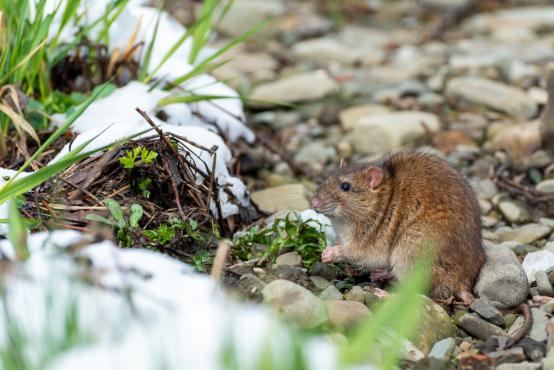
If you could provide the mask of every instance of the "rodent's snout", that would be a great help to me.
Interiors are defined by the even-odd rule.
[[[320,198],[316,196],[314,196],[311,201],[312,207],[315,210],[317,210],[321,208],[321,206],[322,202]]]

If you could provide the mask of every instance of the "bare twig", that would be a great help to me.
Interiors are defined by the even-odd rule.
[[[179,213],[183,222],[186,222],[187,220],[182,208],[179,193],[175,179],[173,173],[170,168],[168,161],[166,157],[164,157],[163,160],[165,168],[169,175],[171,182],[171,183],[175,198],[175,201],[177,205]]]
[[[220,281],[221,276],[224,268],[227,257],[231,247],[231,242],[227,240],[223,240],[219,243],[214,260],[212,266],[211,275],[216,281]]]

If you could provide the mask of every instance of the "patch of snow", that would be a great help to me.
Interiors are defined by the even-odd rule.
[[[110,51],[125,50],[134,32],[138,29],[134,43],[143,43],[145,50],[151,42],[159,16],[159,23],[148,69],[149,73],[155,73],[155,77],[164,81],[170,81],[189,73],[193,68],[188,62],[192,42],[190,37],[162,64],[161,68],[156,71],[157,66],[161,64],[165,56],[186,32],[186,28],[164,11],[160,12],[155,8],[141,5],[142,1],[133,1],[127,5],[109,29]],[[163,110],[170,115],[168,123],[184,125],[214,125],[234,142],[242,138],[250,143],[255,139],[254,133],[243,124],[245,120],[242,103],[236,91],[209,75],[200,75],[182,84],[182,88],[197,95],[210,95],[230,97],[226,99],[217,99],[210,102],[198,102],[190,105],[178,104],[180,108],[168,107]],[[132,105],[132,111],[137,106],[146,111],[151,111],[164,94],[159,88],[152,92],[152,97],[134,94],[122,87],[123,92],[114,92],[103,105],[110,109],[104,111],[105,116],[103,120],[118,122],[117,114],[126,111],[128,106]],[[83,1],[80,11],[86,14],[84,24],[90,24],[102,15],[109,1],[104,0]],[[61,35],[60,40],[70,42],[77,28],[67,26]],[[82,132],[96,123],[88,120],[80,119],[80,124],[75,123],[74,128],[77,132]],[[201,61],[215,52],[207,47],[200,51],[197,60]],[[50,0],[47,9],[53,10],[60,1]],[[95,38],[101,28],[97,26],[91,30],[91,37]],[[54,20],[59,25],[61,21],[61,11]],[[105,114],[113,109],[115,117]],[[59,27],[53,26],[52,38]],[[126,100],[119,99],[120,95],[127,96]],[[190,111],[194,111],[196,115],[191,117]],[[144,58],[146,53],[139,54]],[[89,124],[82,124],[85,120]]]
[[[549,272],[554,270],[554,253],[546,250],[539,251],[528,253],[522,263],[522,267],[526,273],[529,283],[536,281],[535,276],[536,272],[541,271]]]
[[[115,123],[125,123],[130,126],[132,125],[146,123],[141,115],[134,109],[138,107],[153,117],[156,113],[156,107],[160,99],[168,95],[168,94],[159,89],[155,88],[148,92],[149,86],[141,83],[137,81],[133,81],[123,87],[116,90],[108,96],[97,100],[89,106],[73,124],[72,129],[78,133],[83,133],[93,129],[101,129]],[[190,119],[190,111],[181,111],[182,114]]]
[[[308,209],[298,213],[301,220],[312,220],[317,221],[311,223],[312,226],[317,227],[321,225],[321,230],[324,231],[326,236],[328,245],[334,245],[337,240],[337,236],[330,219],[324,215],[316,212],[312,209]]]
[[[15,170],[0,168],[0,190],[6,182],[15,175],[17,174],[17,171]],[[6,202],[0,205],[0,219],[8,219],[8,203]],[[0,236],[6,235],[8,231],[8,225],[5,223],[0,223]],[[31,174],[33,172],[21,172],[17,177],[17,179],[21,179]]]
[[[169,125],[165,124],[155,117],[151,117],[162,131],[185,137],[190,140],[205,147],[210,148],[217,146],[216,156],[215,173],[218,182],[221,186],[220,197],[223,219],[239,213],[238,205],[232,203],[222,187],[228,185],[231,192],[237,199],[240,205],[247,206],[249,202],[245,184],[239,179],[231,176],[227,166],[233,155],[229,149],[218,135],[202,127],[190,126],[186,127]],[[101,125],[96,128],[92,128],[77,136],[73,142],[65,145],[62,149],[50,163],[54,163],[74,148],[93,139],[83,150],[92,151],[126,138],[130,136],[138,135],[135,139],[157,135],[145,121],[137,114],[141,120],[115,124],[106,127]],[[211,171],[212,165],[212,157],[209,153],[191,145],[187,145],[186,149],[182,149],[182,154],[188,154],[199,169]],[[212,213],[217,216],[214,202],[212,209]],[[203,181],[200,173],[196,181]],[[100,111],[96,111],[100,116]]]
[[[67,320],[72,314],[75,320],[74,334],[78,344],[54,354],[48,363],[36,363],[37,367],[53,370],[80,369],[112,369],[131,368],[135,370],[165,369],[183,369],[183,364],[192,369],[223,369],[222,356],[226,350],[233,354],[239,369],[256,369],[267,348],[272,350],[272,362],[283,368],[290,368],[294,345],[291,332],[266,307],[236,302],[225,295],[210,277],[191,272],[190,267],[172,258],[150,250],[122,249],[107,241],[89,245],[76,253],[90,260],[90,264],[78,263],[74,257],[61,249],[85,237],[74,231],[57,231],[33,234],[28,241],[34,251],[29,260],[16,265],[5,274],[5,293],[1,296],[10,314],[0,314],[0,344],[6,346],[9,339],[8,325],[17,327],[25,342],[22,348],[26,357],[38,362],[45,358],[51,347],[66,338]],[[332,370],[337,366],[337,347],[328,338],[314,337],[305,341],[304,355],[310,369]],[[0,247],[5,250],[10,241],[2,241]],[[86,281],[78,276],[88,276]]]

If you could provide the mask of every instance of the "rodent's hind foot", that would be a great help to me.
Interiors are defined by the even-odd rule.
[[[329,264],[337,262],[340,262],[342,258],[341,247],[337,245],[338,246],[326,247],[322,252],[321,257],[321,261],[324,263]]]
[[[475,298],[473,294],[469,291],[465,289],[463,289],[459,292],[458,297],[462,300],[463,304],[468,306],[472,304],[475,300]]]
[[[370,279],[375,282],[376,281],[387,283],[395,279],[396,278],[395,274],[388,270],[382,270],[376,269],[378,270],[372,270],[370,273]]]

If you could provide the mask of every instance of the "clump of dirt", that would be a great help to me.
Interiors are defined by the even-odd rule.
[[[86,40],[80,45],[79,45],[67,56],[60,60],[60,62],[54,65],[51,71],[51,79],[54,89],[67,93],[77,92],[88,93],[92,91],[94,87],[104,83],[110,81],[121,87],[125,85],[129,82],[137,79],[139,71],[139,64],[137,60],[137,56],[143,45],[142,43],[131,44],[132,40],[126,50],[122,51],[117,49],[110,53],[106,45],[102,44],[94,44]]]
[[[228,236],[260,216],[253,207],[242,207],[239,214],[225,219],[221,217],[220,191],[224,191],[232,202],[235,196],[227,189],[219,185],[212,165],[201,160],[197,152],[210,155],[212,164],[216,161],[217,148],[206,148],[184,137],[160,133],[114,148],[98,156],[88,158],[74,165],[35,191],[35,195],[29,197],[24,211],[31,216],[41,218],[45,225],[62,225],[66,228],[91,231],[96,227],[88,215],[93,214],[113,221],[113,216],[106,204],[106,200],[111,199],[121,206],[126,219],[131,217],[130,209],[139,205],[144,213],[136,227],[125,227],[124,238],[132,238],[128,245],[155,248],[186,261],[204,250],[213,250],[221,237]],[[124,246],[127,239],[122,240],[121,228],[116,225],[114,237]],[[134,158],[134,164],[125,167],[120,158]],[[149,161],[141,160],[148,155]]]

